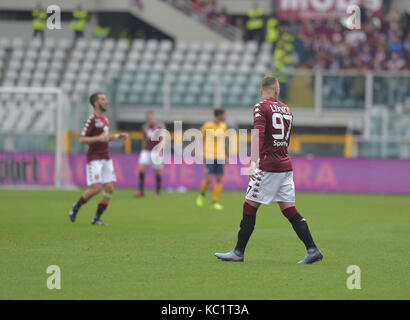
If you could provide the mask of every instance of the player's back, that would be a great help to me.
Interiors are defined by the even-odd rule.
[[[254,110],[254,122],[255,128],[260,128],[264,127],[264,134],[263,141],[260,141],[259,150],[260,150],[259,155],[260,160],[259,164],[259,168],[264,171],[273,172],[281,172],[292,171],[292,166],[290,157],[288,153],[288,149],[291,133],[292,124],[293,120],[293,116],[290,108],[285,104],[276,99],[266,99],[255,105]]]

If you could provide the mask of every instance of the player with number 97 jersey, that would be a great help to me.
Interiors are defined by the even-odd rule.
[[[243,207],[243,214],[238,233],[238,240],[234,249],[227,253],[215,253],[216,258],[226,261],[244,261],[244,255],[246,246],[255,226],[256,214],[261,204],[277,203],[284,216],[288,219],[297,235],[305,246],[307,251],[304,259],[297,263],[302,264],[310,264],[322,260],[323,256],[314,242],[306,221],[297,210],[295,204],[295,190],[292,165],[288,150],[293,120],[292,112],[287,105],[279,101],[280,86],[277,78],[270,76],[265,76],[261,83],[261,94],[264,99],[253,107],[254,130],[251,145],[252,145],[250,166],[247,173],[250,180],[248,186]]]
[[[259,169],[269,172],[283,172],[292,171],[292,165],[290,157],[288,153],[288,149],[291,133],[293,118],[292,111],[288,106],[274,98],[268,98],[255,105],[254,110],[254,129],[259,130]]]

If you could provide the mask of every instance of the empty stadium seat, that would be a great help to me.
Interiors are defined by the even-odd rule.
[[[142,50],[145,46],[145,41],[144,41],[140,39],[135,39],[134,41],[133,39],[132,46],[132,50],[135,51],[142,51]]]
[[[135,82],[135,84],[134,82],[130,88],[130,92],[141,93],[144,91],[144,84],[142,83]]]
[[[130,94],[128,98],[128,103],[131,104],[138,104],[140,101],[140,95],[138,94],[132,93],[134,94]]]
[[[13,38],[11,42],[11,47],[15,49],[20,48],[20,49],[24,47],[24,42],[23,38],[17,37],[15,38]]]
[[[205,41],[202,46],[202,51],[205,52],[212,52],[214,51],[216,46],[214,42],[210,41]]]
[[[206,83],[202,88],[202,93],[205,95],[213,95],[215,91],[215,85],[211,83]]]
[[[33,60],[28,59],[24,60],[24,61],[22,65],[22,69],[30,72],[35,68],[35,64]]]
[[[182,41],[180,40],[176,42],[175,49],[177,51],[182,52],[186,51],[188,47],[188,43],[186,41]]]
[[[75,52],[78,51],[85,50],[87,48],[88,44],[88,40],[87,40],[83,38],[76,40],[75,48]]]
[[[166,69],[166,65],[165,63],[161,61],[157,61],[157,63],[156,61],[152,67],[153,72],[154,71],[158,71],[161,72],[165,70]]]
[[[68,39],[63,38],[59,39],[59,40],[57,44],[57,48],[59,49],[66,50],[71,46],[71,41]]]
[[[107,51],[109,52],[113,50],[116,44],[114,39],[105,39],[102,45],[101,50],[103,51]]]
[[[11,46],[11,42],[9,38],[5,37],[0,37],[0,48],[6,49],[10,47]]]
[[[159,51],[168,53],[169,52],[172,50],[172,41],[170,40],[162,40],[160,43],[159,47]]]
[[[172,92],[171,97],[171,105],[174,106],[179,106],[183,104],[183,102],[182,95],[180,94],[175,93],[177,92]]]
[[[124,51],[128,50],[129,46],[129,44],[128,40],[123,39],[119,39],[121,40],[118,40],[116,49],[120,51]],[[112,40],[113,39],[108,39],[104,41]]]
[[[147,92],[143,94],[141,98],[141,103],[144,105],[149,105],[147,106],[155,105],[156,103],[155,95],[154,94],[150,92]]]

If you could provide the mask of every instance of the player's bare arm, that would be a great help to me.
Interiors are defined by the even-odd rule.
[[[253,160],[251,160],[248,168],[247,171],[248,178],[251,180],[254,180],[256,177],[257,162]]]
[[[80,137],[80,141],[79,139],[80,144],[93,144],[99,142],[109,142],[111,138],[104,133],[101,134],[97,136],[95,136],[89,137],[91,136],[84,136]]]
[[[109,141],[117,140],[121,140],[124,141],[128,138],[128,134],[126,133],[116,133],[118,134],[113,134],[109,136]]]

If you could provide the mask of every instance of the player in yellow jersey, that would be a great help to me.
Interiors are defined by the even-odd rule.
[[[216,108],[214,111],[214,120],[204,123],[201,129],[203,138],[203,148],[204,152],[203,156],[205,172],[205,178],[202,182],[200,193],[197,198],[196,201],[197,206],[202,207],[204,204],[204,197],[209,185],[211,184],[213,175],[215,176],[216,181],[213,192],[213,199],[211,207],[217,210],[222,210],[223,206],[218,202],[222,189],[222,179],[224,171],[224,166],[226,157],[225,146],[225,132],[227,131],[227,127],[224,121],[226,117],[225,110],[222,108]]]

